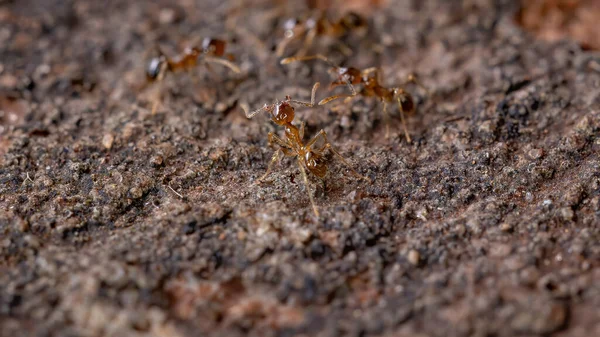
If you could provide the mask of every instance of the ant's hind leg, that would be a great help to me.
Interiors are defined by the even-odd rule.
[[[262,182],[271,172],[274,164],[279,160],[280,152],[284,152],[284,155],[288,155],[290,152],[288,148],[289,146],[280,138],[271,131],[268,135],[268,140],[269,144],[277,144],[279,147],[273,155],[269,164],[267,170],[263,176],[257,180],[255,184]]]
[[[398,107],[400,114],[401,121],[404,131],[406,139],[408,143],[411,143],[412,141],[408,132],[408,131],[404,114],[404,109],[403,109],[400,97],[398,97]]]
[[[161,103],[162,97],[162,81],[160,82],[159,82],[154,90],[152,101],[152,104],[151,115],[155,115]]]
[[[387,102],[383,101],[383,111],[385,127],[386,128],[385,135],[385,139],[389,139],[390,129],[389,113],[387,107]],[[405,132],[405,133],[408,137],[408,134],[406,130],[406,127],[403,121],[403,125]]]
[[[315,203],[309,183],[306,171],[303,165],[302,161],[300,157],[297,158],[298,165],[303,177],[303,180],[305,184],[314,213],[317,218],[319,218],[319,214],[318,209]]]
[[[328,139],[325,130],[320,130],[318,134],[306,144],[307,148],[315,144],[319,137],[322,137],[324,141],[324,144],[317,152],[321,153],[328,149],[349,169],[357,178],[365,180],[371,182],[369,178],[362,175],[358,173],[346,159],[332,146]]]

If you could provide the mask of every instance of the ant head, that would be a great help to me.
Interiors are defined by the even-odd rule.
[[[287,100],[282,102],[277,103],[275,108],[272,112],[272,121],[279,125],[284,125],[290,123],[294,120],[295,114],[295,110],[293,106]]]
[[[283,25],[285,37],[289,39],[295,36],[301,28],[302,23],[299,19],[295,18],[293,18],[285,21]]]
[[[305,153],[304,159],[307,169],[315,175],[320,178],[324,178],[327,173],[327,167],[325,162],[322,156],[318,154],[311,151]]]
[[[190,55],[193,57],[198,57],[202,52],[199,48],[195,47],[188,47],[184,50],[184,54],[189,55]]]
[[[152,59],[150,61],[147,68],[146,69],[146,76],[148,81],[153,81],[157,79],[163,70],[166,64],[166,60],[164,56],[160,56]]]
[[[301,22],[299,19],[295,18],[292,18],[288,19],[284,22],[283,27],[286,30],[292,30],[302,23]]]
[[[226,45],[225,41],[207,37],[203,39],[202,46],[202,52],[206,54],[216,56],[220,56],[224,55],[225,51],[225,45]]]
[[[349,30],[365,28],[368,25],[366,20],[358,14],[354,12],[348,12],[347,14],[342,17],[341,22],[344,27]]]

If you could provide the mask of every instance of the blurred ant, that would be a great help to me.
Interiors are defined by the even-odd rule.
[[[222,40],[211,38],[205,38],[202,43],[201,48],[195,47],[187,47],[182,54],[170,58],[158,47],[158,56],[151,59],[146,69],[146,73],[147,83],[158,82],[162,82],[167,73],[174,73],[178,71],[189,71],[195,67],[201,62],[206,63],[216,63],[227,67],[236,73],[240,72],[239,67],[226,58],[233,59],[232,55],[225,53],[226,42]],[[152,108],[153,115],[156,111],[161,97],[157,97]],[[210,71],[209,65],[206,65]]]
[[[413,98],[403,87],[410,83],[416,84],[427,92],[427,89],[422,86],[417,80],[414,74],[410,74],[405,82],[398,86],[391,88],[387,88],[381,85],[381,69],[377,67],[373,67],[365,69],[361,69],[350,67],[340,67],[336,65],[323,55],[317,54],[318,55],[289,57],[281,60],[281,64],[287,64],[295,62],[317,59],[324,61],[331,66],[331,72],[338,78],[330,84],[330,90],[341,85],[346,85],[350,90],[352,94],[339,94],[328,97],[321,100],[317,105],[323,105],[339,98],[345,98],[347,102],[353,97],[360,95],[364,97],[378,97],[383,104],[383,111],[386,124],[386,128],[385,139],[389,138],[389,114],[387,108],[388,103],[392,103],[397,100],[399,110],[402,124],[407,142],[412,142],[405,121],[404,113],[412,114],[415,110],[415,104]],[[363,85],[362,89],[358,92],[353,85]]]
[[[307,107],[311,107],[315,106],[315,94],[320,85],[318,82],[313,85],[311,96],[311,102],[306,102],[294,100],[289,96],[286,96],[285,100],[280,102],[278,101],[270,105],[266,104],[262,107],[256,110],[249,112],[244,109],[247,118],[251,118],[260,112],[265,111],[269,113],[273,122],[285,128],[285,134],[283,139],[278,136],[273,132],[269,132],[268,139],[270,145],[274,143],[279,147],[273,155],[266,172],[257,182],[263,181],[271,172],[273,165],[279,158],[281,151],[286,156],[297,158],[298,166],[302,174],[303,178],[315,215],[319,218],[319,213],[310,190],[306,170],[322,180],[327,174],[327,165],[324,159],[324,151],[329,150],[345,165],[347,166],[356,177],[366,180],[370,182],[369,178],[363,176],[356,172],[341,154],[333,148],[327,137],[326,133],[323,129],[307,143],[303,144],[304,132],[304,122],[301,122],[299,130],[293,123],[295,115],[295,109],[291,104],[295,104]],[[324,142],[321,147],[312,148],[321,137]]]
[[[292,41],[299,39],[304,39],[303,48],[296,54],[300,56],[304,55],[317,36],[330,36],[335,38],[339,38],[350,32],[365,29],[367,26],[367,21],[357,13],[349,12],[340,18],[335,20],[328,17],[325,11],[321,10],[319,15],[311,17],[304,21],[297,19],[289,19],[283,23],[285,32],[283,40],[279,43],[276,49],[276,57],[282,57],[286,48]],[[351,53],[350,47],[341,44],[348,53]]]

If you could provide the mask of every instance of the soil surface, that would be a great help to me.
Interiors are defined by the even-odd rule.
[[[356,170],[374,180],[372,184],[357,180],[332,156],[327,156],[330,170],[324,184],[310,176],[310,187],[322,216],[315,218],[295,158],[283,158],[263,184],[254,184],[266,169],[273,152],[267,141],[268,131],[283,132],[263,114],[248,121],[241,106],[258,107],[289,95],[306,101],[314,81],[331,82],[325,63],[311,62],[282,66],[272,52],[281,38],[283,17],[306,14],[306,8],[256,2],[253,9],[239,11],[226,1],[112,1],[0,0],[0,336],[289,336],[600,336],[600,56],[569,40],[541,41],[515,24],[521,6],[515,1],[381,1],[378,7],[360,11],[369,17],[370,31],[337,39],[318,38],[310,52],[322,52],[338,63],[363,67],[382,65],[386,86],[400,83],[414,71],[427,89],[407,85],[417,104],[417,113],[407,119],[413,142],[407,144],[395,112],[391,139],[385,139],[382,106],[373,97],[297,111],[297,121],[306,121],[308,138],[324,128],[334,145]],[[156,115],[149,113],[153,87],[144,87],[144,68],[157,43],[171,56],[208,35],[225,39],[242,72],[237,75],[217,65],[167,77],[162,90],[163,101]],[[291,44],[285,54],[292,55],[300,46]],[[318,100],[328,93],[323,84]]]

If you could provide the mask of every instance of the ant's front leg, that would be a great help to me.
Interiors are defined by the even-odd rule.
[[[317,105],[323,105],[339,98],[346,98],[344,102],[347,103],[354,97],[358,94],[356,90],[349,79],[345,76],[341,76],[338,80],[331,83],[330,86],[330,90],[340,85],[346,85],[350,90],[352,94],[342,94],[330,96],[321,100]]]
[[[283,148],[289,148],[289,145],[283,140],[273,132],[269,132],[268,137],[268,141],[269,145],[276,144]]]
[[[166,62],[161,64],[158,73],[156,77],[156,85],[154,89],[153,95],[151,115],[155,115],[160,105],[162,100],[163,88],[164,84],[163,84],[166,73],[168,69]]]
[[[367,76],[372,73],[375,73],[375,78],[377,82],[377,83],[381,84],[382,82],[382,73],[381,68],[377,67],[369,67],[371,68],[364,69],[362,72],[362,77]]]
[[[269,164],[267,170],[264,175],[259,178],[255,183],[256,184],[262,183],[264,180],[270,173],[275,162],[279,159],[280,149],[277,149],[273,155]]]
[[[261,183],[271,172],[274,164],[278,161],[281,152],[283,151],[286,156],[289,152],[289,146],[280,138],[271,131],[268,135],[268,139],[269,145],[275,144],[279,146],[279,147],[273,155],[267,169],[266,173],[262,177],[257,180],[255,184]]]
[[[304,43],[302,48],[298,51],[297,56],[301,57],[305,56],[308,50],[312,45],[315,38],[318,32],[317,30],[317,26],[315,24],[315,26],[308,30],[305,37]]]

